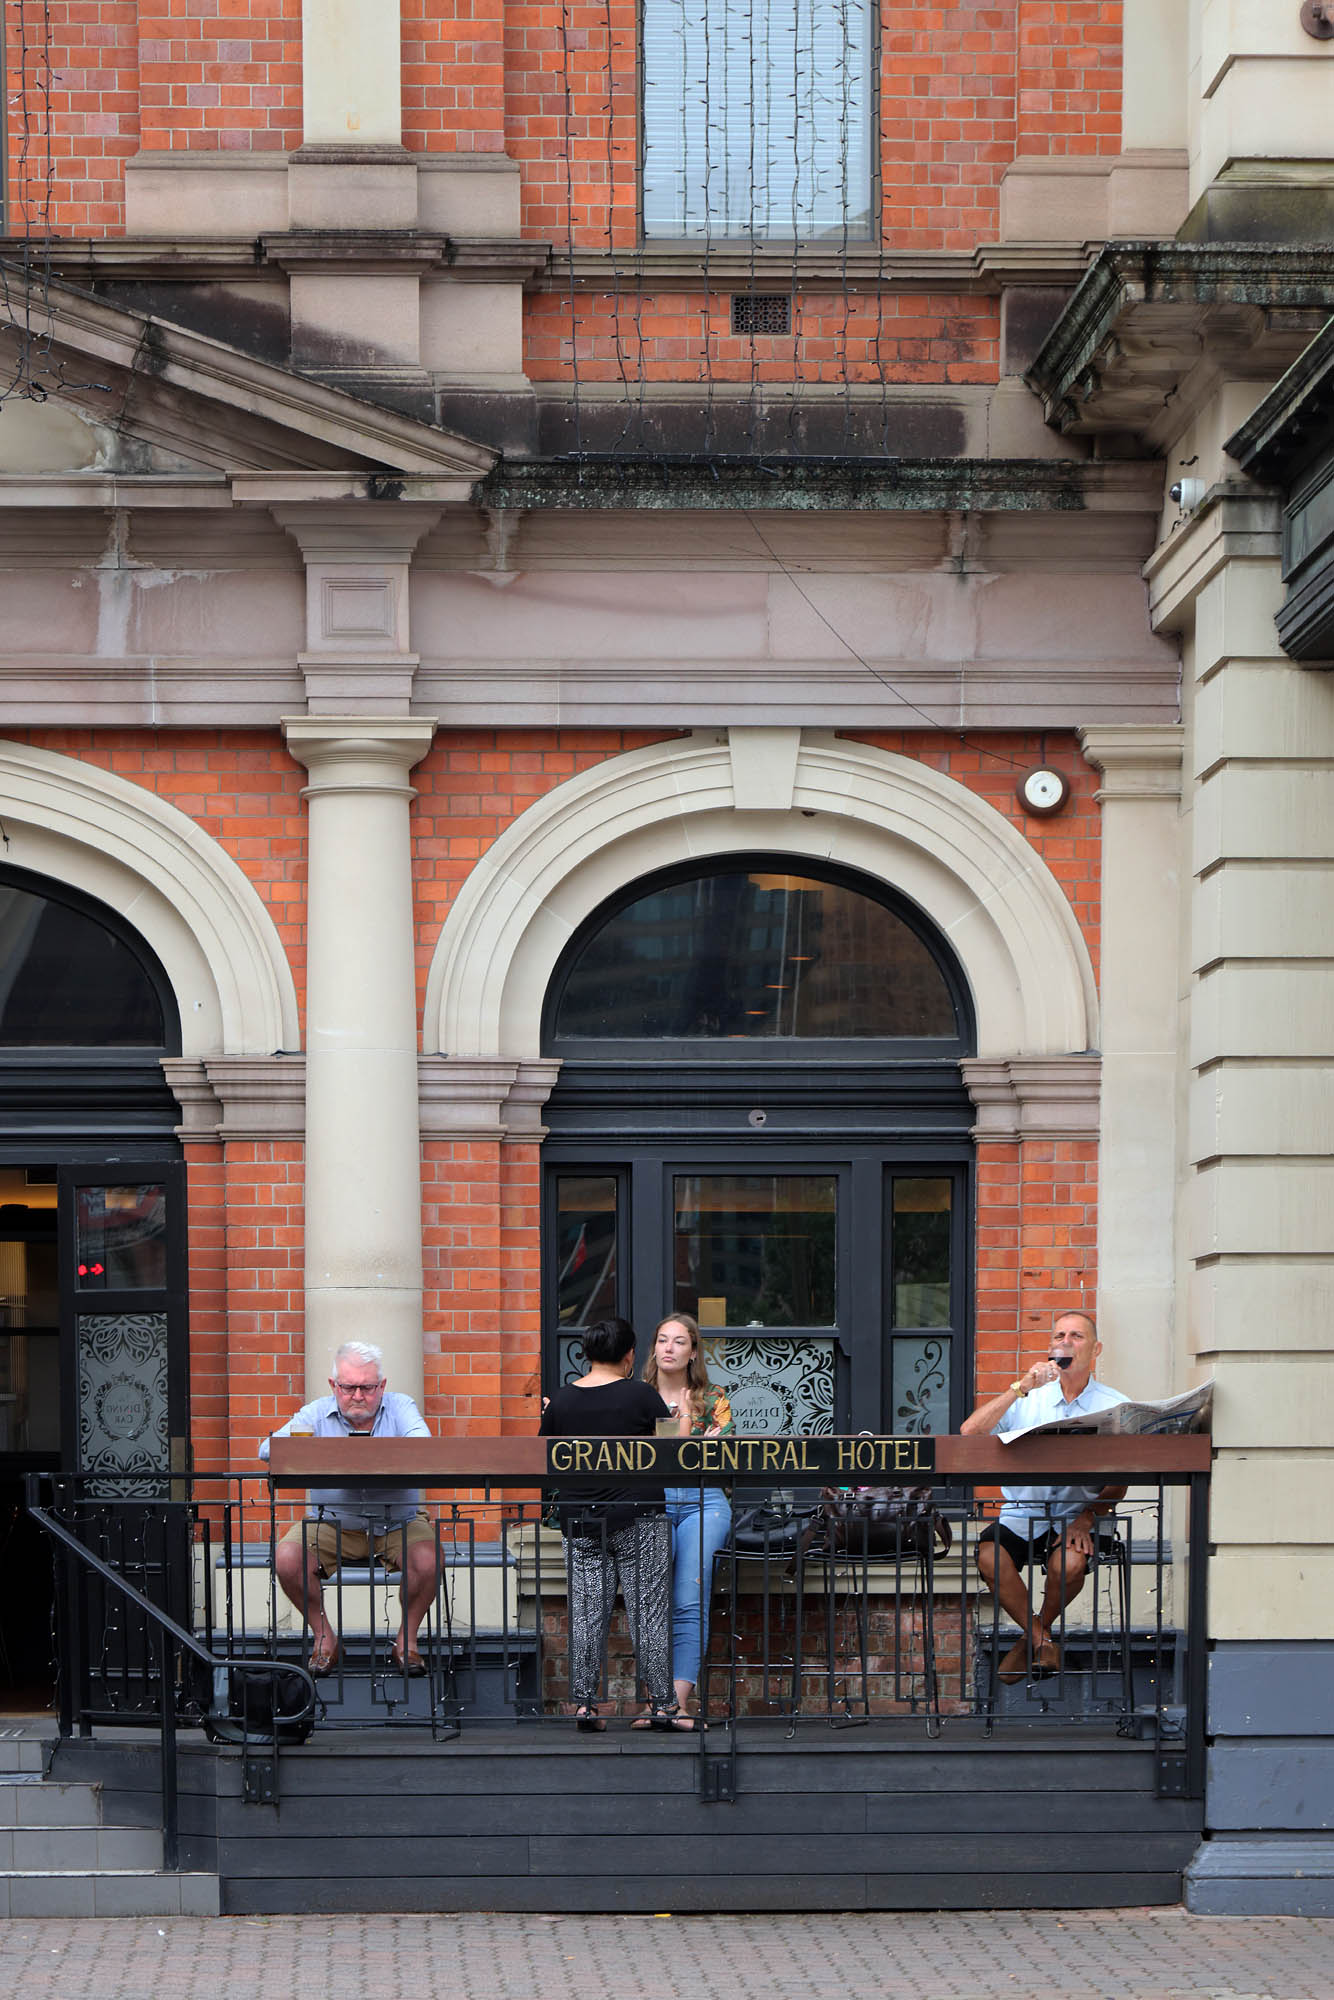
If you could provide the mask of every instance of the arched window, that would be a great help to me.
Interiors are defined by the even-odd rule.
[[[179,1045],[176,1011],[164,976],[143,945],[110,909],[77,896],[76,892],[52,893],[56,885],[17,869],[0,871],[0,1049],[77,1048],[165,1050]]]
[[[746,1045],[785,1043],[895,1042],[905,1055],[959,1055],[971,1039],[971,1011],[962,981],[909,906],[882,888],[843,871],[820,871],[763,856],[738,856],[689,872],[678,870],[639,884],[618,906],[597,912],[575,940],[554,983],[548,1010],[548,1048],[574,1057],[598,1043],[681,1044],[687,1048],[722,1039],[742,1054]]]
[[[971,1106],[960,1063],[976,1047],[972,998],[946,940],[917,907],[875,879],[835,865],[760,852],[726,855],[641,878],[591,914],[569,942],[551,980],[544,1016],[544,1048],[562,1064],[546,1108],[544,1310],[548,1383],[579,1372],[582,1328],[609,1310],[627,1313],[646,1342],[666,1310],[690,1312],[702,1323],[712,1377],[729,1388],[742,1430],[949,1429],[962,1415],[970,1332]]]

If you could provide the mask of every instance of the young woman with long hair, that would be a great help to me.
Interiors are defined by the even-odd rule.
[[[697,1721],[684,1710],[698,1680],[708,1640],[708,1616],[714,1557],[727,1540],[731,1525],[731,1508],[725,1492],[715,1487],[666,1487],[666,1508],[672,1536],[672,1669],[678,1713],[675,1727],[690,1730]],[[645,1383],[656,1389],[676,1417],[681,1436],[721,1436],[735,1429],[729,1400],[723,1390],[710,1382],[698,1324],[690,1314],[674,1313],[660,1322],[643,1372]],[[635,1727],[646,1726],[649,1718],[640,1718]]]

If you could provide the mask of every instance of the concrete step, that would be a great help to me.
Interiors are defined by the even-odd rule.
[[[35,1917],[216,1916],[221,1911],[218,1876],[205,1874],[171,1874],[148,1868],[119,1868],[90,1873],[79,1870],[18,1870],[0,1874],[0,1917]]]
[[[160,1870],[162,1866],[162,1837],[160,1829],[97,1826],[27,1824],[0,1830],[0,1873]]]
[[[0,1829],[24,1825],[89,1827],[101,1824],[101,1788],[97,1783],[44,1780],[39,1772],[0,1773]]]
[[[55,1734],[55,1726],[52,1720],[45,1717],[33,1722],[16,1722],[0,1719],[0,1775],[24,1772],[41,1773],[45,1755],[44,1738]]]

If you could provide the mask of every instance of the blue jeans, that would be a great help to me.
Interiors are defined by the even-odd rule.
[[[672,1533],[672,1680],[698,1683],[702,1660],[708,1641],[708,1612],[715,1554],[726,1543],[731,1527],[731,1506],[720,1489],[666,1488],[666,1510]]]

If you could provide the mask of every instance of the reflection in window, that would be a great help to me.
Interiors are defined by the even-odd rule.
[[[562,1174],[557,1176],[555,1257],[558,1323],[563,1327],[585,1327],[617,1311],[617,1183],[614,1176],[581,1176]]]
[[[674,1310],[693,1313],[703,1327],[823,1327],[835,1325],[836,1178],[832,1175],[721,1174],[680,1176],[674,1178]]]
[[[54,900],[0,883],[0,1046],[164,1047],[165,1026],[158,994],[139,960],[123,941],[88,915]]]
[[[79,1290],[160,1289],[166,1284],[166,1203],[161,1184],[79,1187],[76,1202],[76,1274]]]
[[[566,980],[555,1019],[555,1038],[704,1039],[892,1037],[957,1038],[960,1028],[946,981],[930,950],[904,920],[876,899],[846,886],[764,868],[714,873],[655,890],[612,915],[584,946]]]
[[[903,1177],[894,1179],[892,1224],[893,1320],[895,1327],[936,1328],[951,1325],[951,1292],[950,1275],[952,1182],[947,1178],[925,1179]]]

